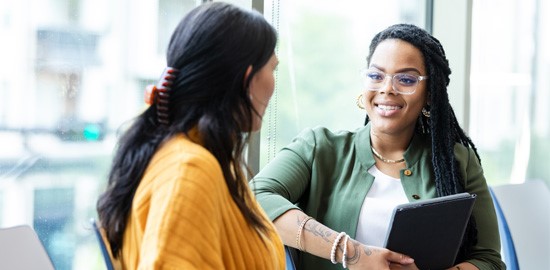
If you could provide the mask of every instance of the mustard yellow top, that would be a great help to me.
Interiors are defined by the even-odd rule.
[[[246,221],[231,197],[225,182],[220,165],[212,154],[199,144],[182,135],[175,137],[164,143],[154,155],[135,194],[127,226],[124,233],[123,244],[120,260],[123,269],[285,269],[285,257],[283,245],[273,226],[254,199],[251,205],[263,214],[269,226],[269,233],[262,237]]]

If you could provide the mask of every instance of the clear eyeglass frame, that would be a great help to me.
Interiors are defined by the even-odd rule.
[[[392,89],[396,92],[400,94],[406,95],[410,95],[414,94],[420,82],[424,80],[428,79],[428,76],[422,76],[405,73],[388,74],[378,70],[368,69],[361,69],[361,76],[363,80],[364,86],[370,91],[378,91],[386,86],[387,78],[391,79],[392,85]],[[372,79],[368,78],[368,74],[373,74],[376,73],[384,78],[374,83],[380,86],[377,87],[373,87]],[[399,79],[411,79],[415,80],[414,85],[404,85]],[[404,88],[407,91],[403,91]]]

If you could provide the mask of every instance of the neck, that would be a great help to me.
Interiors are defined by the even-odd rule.
[[[403,151],[407,149],[410,143],[413,134],[396,135],[392,134],[381,133],[371,130],[371,145],[378,150],[383,151],[387,150],[388,151],[396,151],[401,150]]]
[[[371,131],[371,146],[373,154],[376,158],[385,163],[395,164],[396,163],[400,163],[404,161],[404,153],[408,147],[412,138],[412,134],[409,136],[402,136],[404,135],[397,136],[391,135],[393,134],[378,133],[372,130]]]

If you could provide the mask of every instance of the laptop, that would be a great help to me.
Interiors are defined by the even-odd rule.
[[[54,270],[54,267],[42,243],[33,229],[27,225],[21,225],[19,226],[4,228],[0,228],[0,269],[21,270],[26,270],[30,269],[37,270]]]
[[[418,269],[444,269],[453,266],[469,219],[473,209],[476,194],[461,193],[399,205],[394,208],[385,242],[385,247],[393,251],[408,255],[414,259]]]

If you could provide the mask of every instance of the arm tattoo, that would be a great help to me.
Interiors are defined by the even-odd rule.
[[[309,232],[315,236],[320,237],[327,243],[333,243],[333,240],[330,238],[335,234],[332,230],[325,227],[325,226],[313,219],[304,226],[304,230]],[[351,240],[352,244],[352,248],[348,252],[347,257],[346,255],[348,265],[352,265],[357,264],[361,256],[361,250],[368,256],[372,255],[372,250],[368,247],[361,248],[361,244],[355,240]],[[343,254],[343,248],[339,245],[339,249]],[[299,224],[302,222],[298,218],[297,223]]]
[[[351,253],[348,253],[347,260],[347,264],[349,265],[353,265],[357,263],[358,263],[360,256],[360,251],[359,247],[360,245],[357,241],[353,241],[352,239],[352,244],[353,242]],[[349,249],[348,252],[350,251]]]
[[[306,223],[306,225],[304,229],[305,230],[309,232],[315,236],[321,237],[324,240],[329,243],[332,243],[332,240],[330,238],[333,234],[331,230],[328,229],[323,226],[318,222],[316,220],[312,220],[311,223]]]
[[[365,254],[368,256],[372,255],[372,251],[371,248],[370,248],[367,246],[365,246],[364,249]]]
[[[296,219],[297,225],[300,225],[303,219],[301,221],[299,216],[296,216]],[[306,218],[305,216],[304,218]]]
[[[354,240],[352,241],[353,245],[350,255],[347,256],[347,264],[349,265],[353,265],[357,264],[361,256],[361,249],[367,257],[373,254],[373,249],[367,246],[365,246],[361,248],[361,244]],[[349,249],[348,252],[350,251]]]

